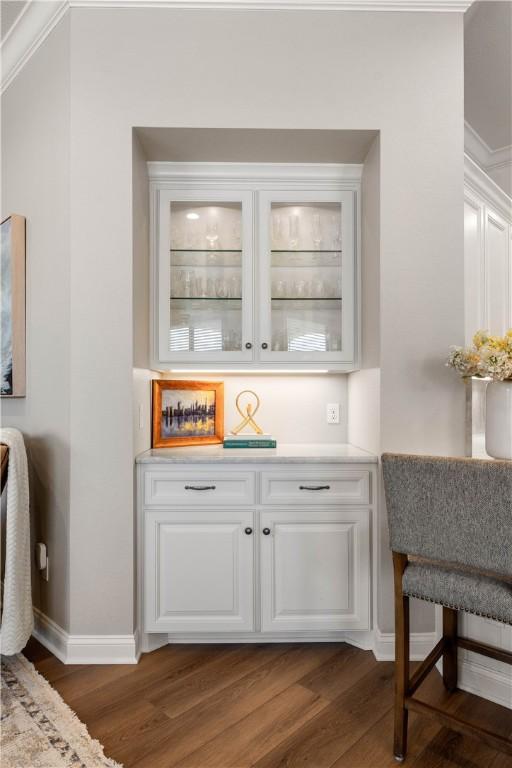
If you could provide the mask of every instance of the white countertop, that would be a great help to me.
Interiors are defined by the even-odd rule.
[[[139,454],[136,458],[136,463],[254,463],[258,464],[273,463],[377,463],[379,457],[349,444],[278,444],[277,449],[225,449],[220,445],[192,446],[152,449]]]

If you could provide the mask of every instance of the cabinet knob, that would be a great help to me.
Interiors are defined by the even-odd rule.
[[[262,349],[264,349],[264,350],[268,348],[268,344],[265,342],[264,341],[261,345]]]
[[[247,342],[245,345],[246,350],[247,349],[251,349],[252,348],[252,344],[251,342]]]
[[[267,527],[262,530],[263,534],[267,536],[270,535],[271,531],[268,527]]]
[[[253,529],[250,527],[246,527],[245,530],[245,534],[250,535],[253,533]]]

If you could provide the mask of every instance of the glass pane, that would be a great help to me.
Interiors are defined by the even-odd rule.
[[[170,317],[169,348],[171,352],[190,352],[239,351],[242,347],[242,203],[173,202],[170,210],[171,224],[170,273]]]
[[[271,203],[271,326],[273,351],[306,352],[319,352],[340,351],[342,340],[342,293],[341,202],[326,203],[290,204]]]

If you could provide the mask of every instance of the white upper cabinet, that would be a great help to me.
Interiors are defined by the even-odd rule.
[[[158,263],[156,293],[158,305],[158,359],[163,364],[200,362],[246,362],[252,360],[252,329],[253,325],[252,300],[253,197],[250,192],[201,190],[160,190],[158,212]]]
[[[465,162],[464,232],[464,250],[465,272],[464,286],[465,306],[465,341],[470,343],[475,332],[483,328],[494,334],[502,335],[512,324],[512,200],[466,155]]]
[[[302,192],[279,191],[259,193],[259,287],[259,326],[260,360],[267,362],[353,362],[355,358],[354,321],[354,287],[355,283],[354,234],[354,193],[349,191],[337,192]]]
[[[149,163],[152,216],[152,366],[161,370],[213,368],[225,370],[240,368],[271,369],[325,369],[347,371],[358,368],[359,346],[359,313],[358,204],[362,166],[327,165],[323,166]]]

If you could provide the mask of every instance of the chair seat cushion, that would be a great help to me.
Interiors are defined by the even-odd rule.
[[[406,567],[403,577],[403,592],[408,596],[426,600],[452,608],[483,616],[512,625],[512,584],[502,582],[489,577],[447,569],[434,565],[411,562]]]

